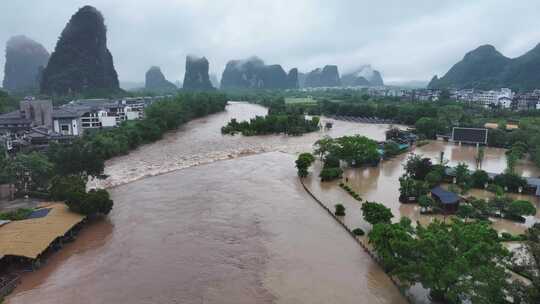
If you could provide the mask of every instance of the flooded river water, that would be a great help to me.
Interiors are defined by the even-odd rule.
[[[24,275],[22,284],[9,299],[9,303],[302,303],[405,303],[397,289],[382,271],[342,228],[309,197],[299,183],[294,166],[295,153],[312,151],[313,142],[326,135],[335,136],[360,134],[382,141],[389,126],[336,121],[333,130],[316,132],[300,137],[274,136],[222,136],[219,129],[232,118],[242,120],[267,113],[264,107],[243,103],[231,103],[224,112],[190,122],[180,130],[167,134],[163,140],[141,147],[128,155],[116,158],[107,163],[106,172],[108,179],[94,182],[94,186],[111,187],[115,206],[108,219],[85,227],[78,239],[50,258],[42,270]],[[395,214],[421,219],[415,206],[398,204],[398,181],[406,155],[402,155],[375,168],[351,170],[346,172],[357,192],[366,199],[379,201],[390,207]],[[317,194],[330,203],[347,202],[347,220],[351,226],[362,226],[359,204],[332,183],[322,184],[312,176],[307,185]],[[462,160],[474,165],[475,148],[454,146],[446,143],[434,142],[416,151],[436,159],[442,149],[452,165]],[[500,172],[505,168],[504,149],[487,149],[483,169],[492,172]],[[518,169],[528,176],[540,175],[529,163],[523,163]],[[522,229],[522,224],[509,224],[509,231]]]
[[[245,118],[265,113],[265,109],[255,105],[233,104],[226,112],[191,122],[183,129],[168,135],[161,141],[109,162],[106,170],[110,177],[104,185],[123,185],[110,190],[116,205],[107,220],[88,225],[77,240],[50,257],[43,269],[25,275],[22,283],[8,299],[9,303],[278,303],[406,303],[388,277],[342,228],[307,195],[296,177],[293,154],[278,151],[291,152],[308,149],[320,134],[315,133],[305,137],[291,138],[279,136],[252,138],[222,136],[219,129],[230,117]],[[352,132],[356,126],[344,123],[342,128],[331,132]],[[218,162],[214,161],[258,152],[269,152]],[[377,134],[384,134],[385,126],[370,125]],[[141,179],[149,174],[159,176]],[[179,168],[186,169],[164,174]],[[191,167],[203,163],[209,164]]]

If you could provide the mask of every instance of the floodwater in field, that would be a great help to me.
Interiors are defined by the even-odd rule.
[[[382,162],[377,167],[351,168],[345,170],[344,179],[348,179],[347,184],[365,200],[379,202],[385,205],[392,210],[396,220],[403,216],[408,217],[414,222],[418,221],[424,225],[436,218],[444,220],[444,216],[421,215],[419,204],[400,204],[399,199],[399,177],[404,174],[403,165],[406,161],[410,153],[418,154],[431,158],[434,163],[440,163],[440,152],[444,151],[444,159],[451,166],[455,166],[461,162],[466,163],[470,169],[476,169],[476,162],[477,148],[472,146],[459,146],[455,144],[439,141],[433,141],[427,145],[415,148],[410,152]],[[341,203],[348,209],[351,216],[346,216],[345,221],[352,227],[357,226],[365,229],[369,228],[369,224],[363,221],[360,209],[361,204],[355,200],[337,185],[344,180],[321,183],[317,176],[312,175],[307,178],[306,183],[310,189],[328,205],[333,208],[334,204]],[[513,234],[521,234],[534,223],[540,221],[540,201],[537,196],[527,195],[512,195],[514,198],[528,200],[536,205],[538,213],[534,216],[527,217],[525,223],[521,223],[502,219],[493,220],[493,227],[501,232],[509,232]],[[485,157],[481,168],[487,172],[500,173],[506,169],[505,149],[491,148],[485,148]],[[519,163],[516,169],[518,173],[528,177],[536,177],[540,175],[540,170],[529,161],[524,160]],[[465,195],[481,198],[490,198],[494,194],[483,190],[473,189]],[[316,163],[314,171],[320,171],[320,164]]]
[[[306,194],[295,175],[294,155],[272,152],[182,170],[152,178],[145,179],[113,189],[112,195],[116,205],[108,221],[93,224],[83,230],[80,238],[52,257],[43,269],[26,276],[8,303],[282,303],[406,303],[384,272],[329,215]]]
[[[43,269],[23,276],[23,282],[9,299],[8,303],[325,303],[405,303],[397,289],[379,267],[325,211],[313,201],[299,184],[294,166],[295,153],[312,151],[312,144],[321,137],[360,134],[376,140],[384,140],[385,132],[390,126],[336,121],[332,130],[315,132],[298,137],[268,135],[250,137],[222,135],[219,130],[232,118],[243,120],[266,114],[267,110],[261,106],[243,103],[231,103],[225,112],[194,120],[155,143],[143,146],[129,154],[108,161],[105,172],[109,176],[106,180],[94,181],[91,186],[109,187],[116,205],[108,219],[85,227],[76,241],[50,257]],[[390,207],[395,215],[405,215],[425,222],[415,205],[403,205],[398,202],[399,178],[406,155],[402,155],[375,168],[348,169],[346,173],[352,186],[364,199],[381,202]],[[333,183],[322,183],[314,176],[310,176],[306,184],[327,204],[346,203],[347,209],[346,224],[351,227],[369,228],[362,220],[359,204]],[[461,147],[439,141],[416,149],[416,152],[437,159],[441,150],[453,166],[463,160],[474,167],[475,147]],[[505,167],[504,149],[486,149],[483,170],[500,173]],[[527,162],[517,168],[528,176],[538,176],[540,172]],[[503,229],[514,231],[522,228],[523,224],[503,223]]]

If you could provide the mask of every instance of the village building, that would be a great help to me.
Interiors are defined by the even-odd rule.
[[[456,193],[448,191],[439,186],[431,190],[431,197],[438,203],[445,214],[452,214],[456,213],[459,207],[460,197]]]

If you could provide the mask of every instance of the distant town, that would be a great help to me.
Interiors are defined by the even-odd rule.
[[[401,101],[405,101],[436,102],[443,99],[448,100],[452,100],[469,104],[478,105],[493,109],[509,109],[517,111],[528,110],[540,110],[540,88],[529,92],[514,92],[508,88],[503,88],[491,90],[465,89],[419,89],[403,88],[388,86],[379,86],[377,87],[349,87],[339,88],[325,87],[305,88],[299,89],[305,92],[326,90],[333,89],[347,89],[361,91],[365,91],[370,97],[385,98],[383,97],[395,98]]]

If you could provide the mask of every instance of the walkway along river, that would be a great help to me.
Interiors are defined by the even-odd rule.
[[[106,168],[107,180],[95,182],[96,186],[111,187],[115,208],[107,220],[92,225],[83,230],[78,240],[51,257],[44,268],[23,278],[23,282],[9,299],[8,303],[330,303],[405,303],[397,289],[379,267],[306,193],[297,179],[294,165],[295,153],[311,151],[313,143],[324,135],[337,136],[359,133],[381,141],[388,126],[337,121],[331,131],[311,133],[301,137],[273,136],[222,136],[219,129],[232,118],[243,119],[266,114],[266,108],[244,103],[231,103],[224,112],[190,122],[180,130],[169,134],[161,141],[141,147],[129,154],[109,161]],[[402,208],[393,197],[399,173],[403,156],[376,168],[347,173],[359,177],[356,191],[364,197],[387,203],[397,216]],[[474,164],[474,149],[458,149],[448,144],[436,143],[422,148],[437,157],[440,149],[448,150],[446,154],[453,162],[464,161]],[[486,149],[485,170],[499,173],[504,167],[504,150]],[[520,168],[527,174],[538,175],[524,163]],[[332,192],[312,178],[322,193]],[[347,210],[347,218],[360,209]]]

